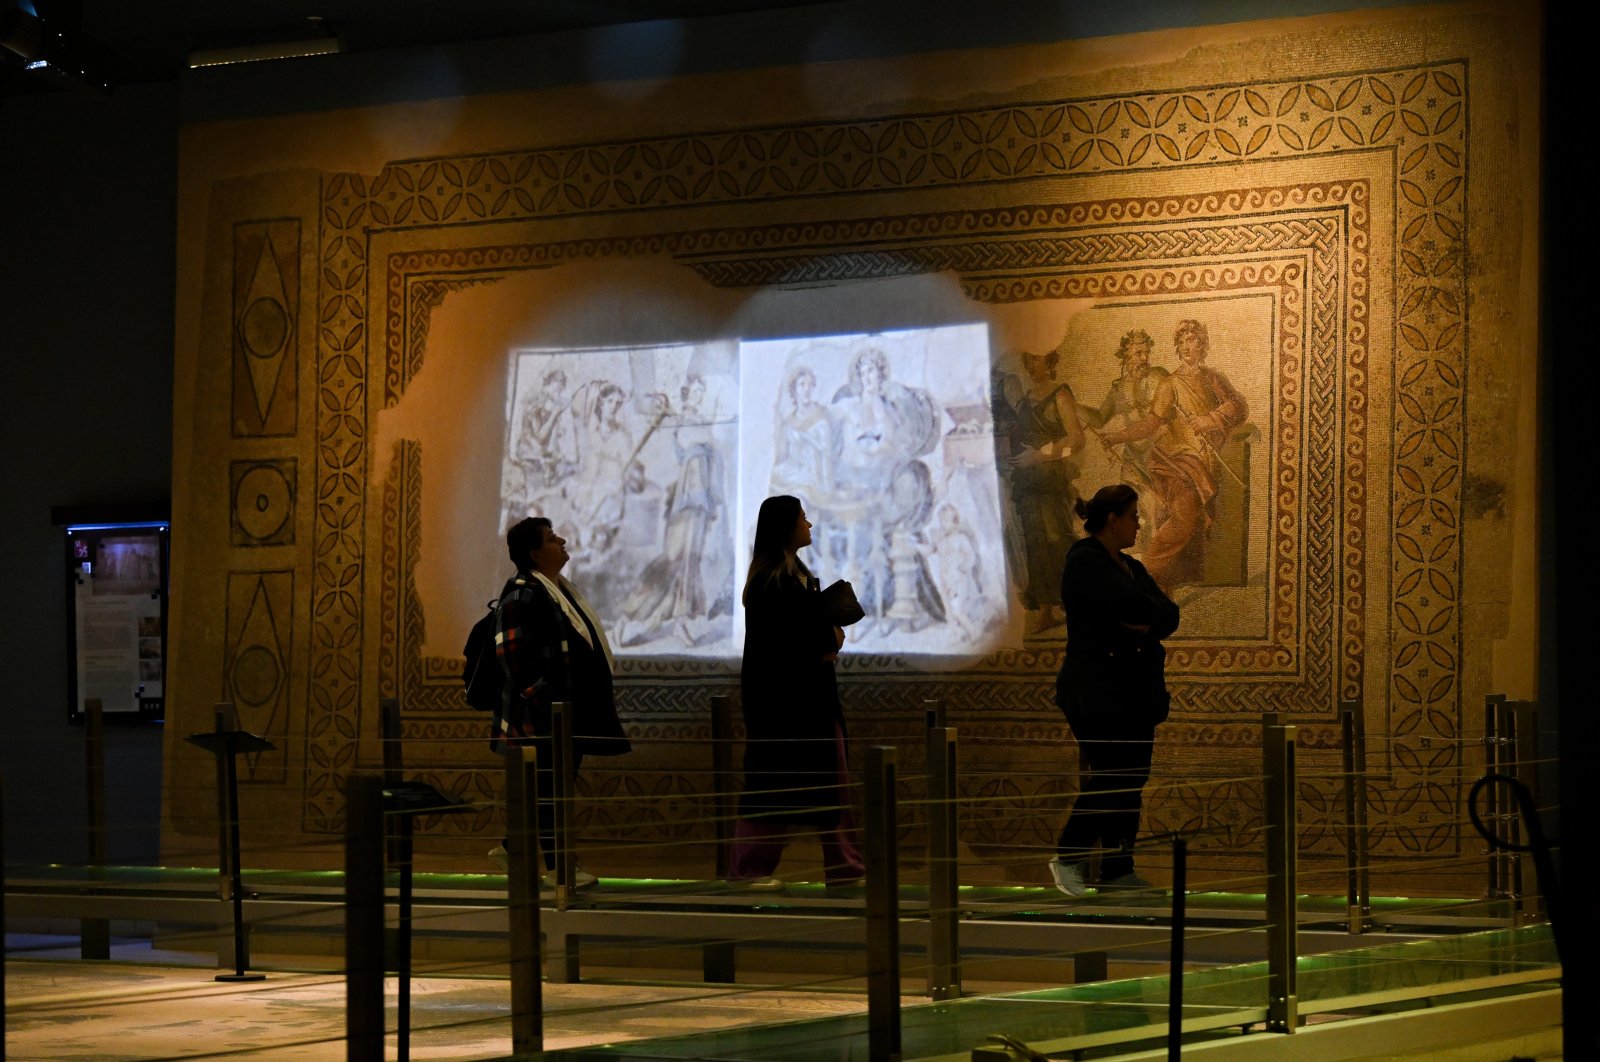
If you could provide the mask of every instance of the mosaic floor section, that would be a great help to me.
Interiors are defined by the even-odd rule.
[[[6,964],[7,1054],[9,1060],[282,1059],[344,1059],[345,985],[338,974],[271,973],[265,981],[247,984],[217,984],[213,970],[10,958]],[[581,983],[545,986],[545,1044],[550,1049],[571,1048],[783,1020],[853,1014],[866,1011],[865,995],[766,990]],[[509,987],[503,979],[432,977],[413,980],[411,1058],[422,1060],[504,1058],[511,1050]],[[388,980],[389,1026],[393,1028],[395,992],[393,979]],[[387,1054],[394,1058],[395,1040],[390,1035]]]

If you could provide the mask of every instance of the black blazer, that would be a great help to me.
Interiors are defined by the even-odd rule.
[[[1057,701],[1076,732],[1083,723],[1132,728],[1152,727],[1166,718],[1171,707],[1164,679],[1165,648],[1160,644],[1179,625],[1179,611],[1137,559],[1122,555],[1130,571],[1124,571],[1108,549],[1093,537],[1079,539],[1069,551],[1060,584],[1067,625],[1066,654],[1057,684]],[[1131,630],[1125,623],[1148,626],[1148,633]]]
[[[806,587],[792,577],[784,575],[750,588],[745,606],[746,632],[741,674],[741,707],[746,729],[745,792],[740,804],[742,817],[773,816],[793,821],[833,821],[844,796],[837,786],[838,762],[835,745],[844,722],[831,655],[837,650],[833,623],[816,586]]]

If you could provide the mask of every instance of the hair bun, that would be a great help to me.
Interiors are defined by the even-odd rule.
[[[1132,504],[1136,503],[1139,497],[1137,491],[1127,483],[1102,486],[1087,504],[1081,496],[1075,503],[1074,510],[1084,522],[1085,530],[1090,535],[1097,534],[1104,525],[1109,515],[1126,513]]]

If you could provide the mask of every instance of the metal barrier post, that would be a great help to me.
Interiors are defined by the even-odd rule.
[[[1073,953],[1073,984],[1084,984],[1109,980],[1108,965],[1109,959],[1108,952],[1101,950],[1084,950]]]
[[[1295,771],[1295,725],[1270,725],[1264,735],[1265,803],[1267,834],[1268,1029],[1275,1032],[1294,1033],[1297,1024],[1296,931],[1296,881],[1297,829]]]
[[[573,895],[576,857],[574,847],[575,817],[574,797],[575,777],[572,762],[571,708],[567,702],[555,702],[552,706],[552,784],[554,807],[555,872],[557,909],[566,910]]]
[[[726,695],[715,695],[710,698],[711,720],[712,783],[711,790],[715,846],[715,866],[717,880],[726,880],[728,873],[735,801],[732,780],[734,768],[732,743],[733,735],[732,698]]]
[[[4,854],[4,811],[3,778],[0,778],[0,928],[5,926],[5,900],[6,890],[4,878],[5,859]],[[4,1062],[6,1055],[6,1029],[5,954],[5,949],[0,946],[0,1062]]]
[[[901,1052],[898,884],[896,851],[897,823],[896,793],[897,753],[893,747],[869,746],[865,784],[865,844],[867,903],[867,953],[869,1057],[873,1062],[898,1062]]]
[[[1186,926],[1186,868],[1187,846],[1185,839],[1175,834],[1173,838],[1172,916],[1169,970],[1168,1059],[1177,1062],[1181,1058],[1183,1006],[1184,949]]]
[[[246,972],[250,964],[248,932],[243,913],[244,888],[242,883],[241,818],[238,790],[237,757],[239,752],[272,747],[270,743],[240,730],[235,705],[231,702],[218,702],[214,708],[216,730],[213,740],[218,763],[219,838],[221,845],[220,871],[225,898],[231,900],[233,974],[217,974],[214,980],[226,982],[245,982],[263,980],[264,974]]]
[[[1353,935],[1367,931],[1371,911],[1367,819],[1367,776],[1364,720],[1360,702],[1347,702],[1340,707],[1343,758],[1348,931]]]
[[[393,939],[393,963],[397,979],[396,1012],[397,1062],[410,1062],[409,1026],[411,995],[411,971],[413,887],[413,816],[405,811],[399,811],[385,819],[387,858],[398,874],[397,919]],[[380,698],[380,739],[385,790],[393,792],[403,785],[401,705],[396,697]]]
[[[105,863],[106,830],[105,811],[105,762],[102,699],[87,697],[84,701],[85,733],[87,820],[87,860],[90,868],[98,868]],[[106,960],[110,958],[110,919],[80,919],[80,955],[83,959]]]
[[[1485,773],[1492,775],[1508,773],[1505,768],[1501,728],[1506,698],[1504,694],[1490,694],[1485,697],[1484,735]],[[1512,890],[1506,870],[1507,853],[1486,845],[1484,849],[1487,859],[1487,883],[1485,894],[1488,899],[1508,898]],[[1508,807],[1502,803],[1500,786],[1489,786],[1485,795],[1485,821],[1491,824],[1491,829],[1500,830]]]
[[[554,702],[552,706],[551,724],[552,782],[554,824],[553,837],[554,850],[555,908],[557,913],[567,910],[575,894],[575,773],[573,768],[572,713],[568,702]],[[579,937],[575,934],[565,934],[552,927],[548,935],[546,952],[547,976],[552,983],[574,983],[580,979]]]
[[[399,698],[385,697],[379,701],[381,759],[385,786],[391,788],[398,787],[403,781],[403,767],[402,744],[403,730]]]
[[[241,932],[242,897],[240,893],[240,882],[235,880],[235,872],[240,871],[238,851],[232,844],[234,834],[231,828],[236,821],[237,810],[230,798],[230,793],[236,793],[235,765],[225,752],[218,752],[216,761],[219,861],[219,898],[229,906],[231,935],[219,944],[218,966],[223,967],[232,965],[238,973],[248,968],[248,937]],[[219,702],[214,705],[214,733],[220,735],[239,729],[232,702]]]
[[[734,820],[737,805],[733,781],[734,770],[732,697],[720,694],[710,697],[712,770],[711,805],[715,843],[715,872],[717,881],[727,881],[730,864]],[[736,978],[736,944],[727,940],[711,940],[702,945],[702,977],[708,983],[733,983]]]
[[[542,1051],[542,987],[540,953],[539,869],[542,864],[538,848],[536,750],[525,746],[507,747],[506,780],[508,860],[508,893],[510,932],[510,974],[513,1050],[515,1056],[534,1055]]]
[[[1536,706],[1534,702],[1523,700],[1506,700],[1504,704],[1509,742],[1509,773],[1529,791],[1538,807],[1539,782],[1538,771],[1539,749]],[[1526,851],[1507,852],[1510,865],[1515,924],[1522,925],[1539,918],[1541,906],[1536,872]],[[1507,800],[1508,832],[1513,841],[1521,844],[1522,818],[1515,810],[1515,800]]]
[[[347,1006],[347,1059],[351,1062],[383,1062],[385,1045],[384,1024],[384,963],[383,958],[385,847],[382,779],[371,775],[351,775],[346,785],[345,862],[345,950]]]
[[[936,724],[927,731],[928,813],[928,835],[927,844],[929,875],[928,915],[929,919],[929,962],[927,994],[934,1000],[954,999],[962,996],[959,941],[958,826],[955,804],[957,769],[956,729]],[[930,720],[935,718],[934,711],[929,711]]]

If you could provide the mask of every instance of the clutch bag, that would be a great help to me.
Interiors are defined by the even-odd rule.
[[[850,582],[846,580],[837,580],[821,591],[826,612],[836,626],[843,627],[849,626],[864,618],[865,613]]]

